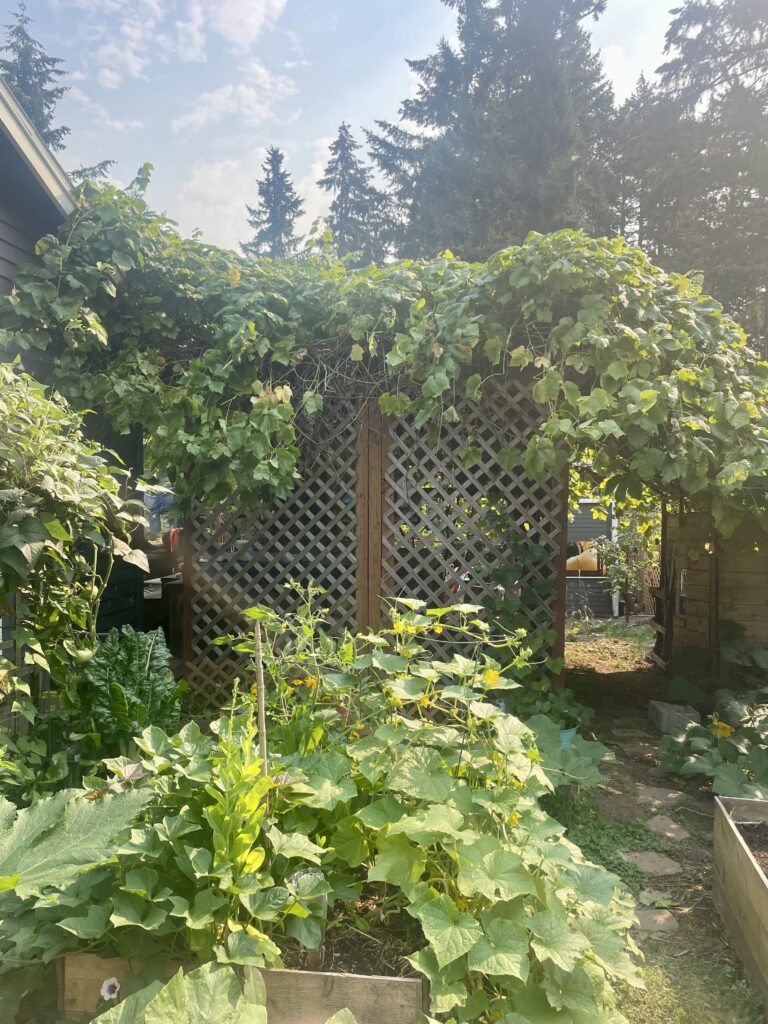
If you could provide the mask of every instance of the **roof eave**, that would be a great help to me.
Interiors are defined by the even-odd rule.
[[[7,84],[0,79],[0,125],[34,176],[40,186],[51,201],[65,216],[71,213],[75,206],[73,187],[64,170],[48,148],[14,96]]]

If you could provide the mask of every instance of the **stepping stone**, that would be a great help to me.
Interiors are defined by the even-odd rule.
[[[637,930],[640,938],[662,934],[671,934],[679,928],[679,923],[672,913],[667,910],[637,905],[634,910],[638,920]]]
[[[655,877],[678,874],[684,869],[679,864],[670,858],[652,851],[640,851],[636,852],[622,852],[621,856],[624,861],[633,865],[647,875]]]
[[[662,815],[657,815],[646,822],[647,827],[652,831],[659,835],[663,836],[669,840],[676,842],[684,841],[690,838],[690,833],[680,825],[669,817]]]
[[[644,739],[650,742],[652,738],[647,731],[635,728],[612,728],[612,735],[620,739]]]
[[[638,784],[636,792],[638,802],[642,804],[647,804],[664,807],[673,806],[683,798],[684,794],[680,791],[671,789],[664,787],[655,787]]]

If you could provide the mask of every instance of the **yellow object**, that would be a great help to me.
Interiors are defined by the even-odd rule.
[[[572,556],[566,560],[566,571],[587,571],[596,572],[598,569],[598,562],[597,553],[592,549],[587,549],[582,551],[579,555]]]

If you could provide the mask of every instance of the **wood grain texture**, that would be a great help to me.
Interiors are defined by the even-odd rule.
[[[714,874],[713,895],[715,906],[724,922],[734,946],[752,983],[759,990],[768,1008],[768,882],[740,833],[734,821],[768,821],[768,801],[716,797],[714,824]]]
[[[347,1008],[353,1013],[358,1024],[418,1024],[421,1014],[428,1008],[428,995],[425,982],[418,978],[394,978],[274,969],[261,971],[265,982],[269,1024],[324,1024],[335,1012]],[[101,984],[108,978],[117,977],[124,994],[127,977],[131,974],[130,963],[119,959],[103,959],[91,953],[65,956],[59,966],[59,1010],[66,1020],[80,1021],[84,1014],[93,1014],[97,1008]],[[169,964],[166,974],[168,978],[178,971],[180,964]]]

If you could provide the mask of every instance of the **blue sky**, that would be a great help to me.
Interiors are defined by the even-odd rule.
[[[403,58],[425,56],[442,35],[452,35],[453,15],[439,0],[28,0],[33,32],[52,54],[65,59],[71,90],[59,106],[59,120],[73,130],[61,162],[70,167],[108,157],[116,160],[115,177],[125,183],[145,160],[156,165],[149,201],[178,221],[186,234],[199,227],[207,240],[230,247],[247,237],[244,203],[255,201],[255,184],[266,145],[274,143],[286,151],[286,161],[306,202],[305,227],[325,210],[326,197],[314,185],[327,158],[326,149],[341,120],[350,121],[357,133],[378,118],[395,118],[400,101],[413,91],[413,80]],[[649,73],[658,65],[672,0],[609,0],[607,12],[592,32],[619,97],[627,96],[641,70]],[[0,12],[13,7],[9,0],[0,0]]]

